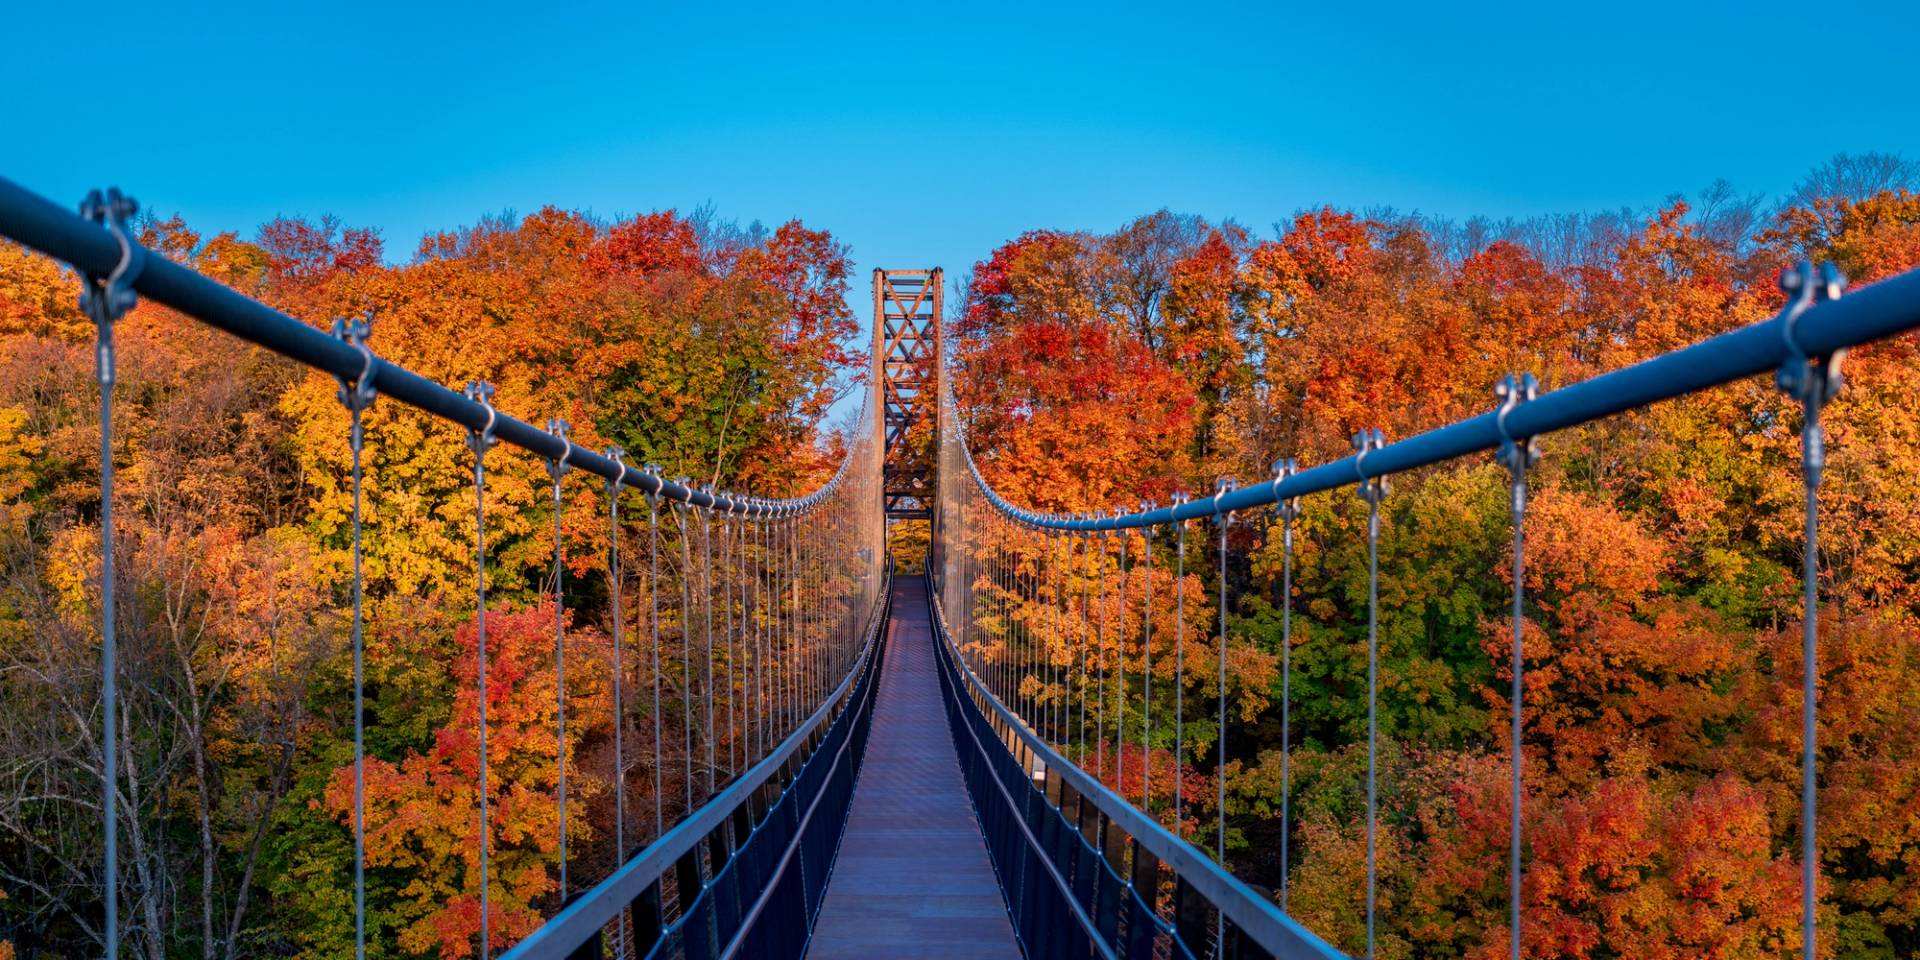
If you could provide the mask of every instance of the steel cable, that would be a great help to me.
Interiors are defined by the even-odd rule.
[[[649,629],[651,645],[650,659],[652,731],[652,765],[656,839],[664,833],[664,765],[662,745],[663,726],[660,645],[659,584],[659,523],[658,510],[660,498],[657,494],[647,494],[649,543]],[[645,468],[647,473],[657,476],[659,468],[650,464]]]
[[[1184,599],[1186,520],[1176,523],[1176,554],[1175,599],[1176,615],[1174,703],[1173,800],[1173,829],[1176,835],[1183,835],[1182,820],[1183,800],[1180,770],[1184,754],[1183,725],[1184,707]]]
[[[489,862],[490,843],[488,759],[488,699],[486,631],[486,588],[484,518],[485,454],[495,443],[491,400],[495,388],[482,380],[468,384],[466,397],[484,406],[490,413],[484,428],[469,431],[468,444],[474,455],[477,608],[475,621],[476,631],[477,694],[479,727],[478,748],[479,811],[480,957],[485,960],[490,957]]]
[[[1383,439],[1378,430],[1363,431],[1353,439],[1357,451],[1356,470],[1361,478],[1357,493],[1368,505],[1367,531],[1368,575],[1368,711],[1366,940],[1368,960],[1374,957],[1377,895],[1376,837],[1377,831],[1377,768],[1378,620],[1378,579],[1379,506],[1386,493],[1385,481],[1379,477],[1368,477],[1363,470],[1367,454],[1382,447]]]
[[[374,358],[367,345],[371,324],[371,316],[364,320],[335,319],[333,335],[348,341],[365,357],[359,376],[339,379],[338,398],[349,412],[349,444],[351,460],[352,614],[351,636],[354,731],[354,868],[355,958],[363,960],[365,953],[365,750],[364,659],[363,486],[364,414],[375,398],[373,384]]]
[[[614,823],[616,865],[624,863],[627,852],[624,833],[626,823],[625,808],[627,769],[624,752],[624,732],[627,717],[624,701],[624,615],[621,602],[624,592],[620,561],[619,479],[606,482],[604,487],[608,503],[609,535],[609,553],[608,558],[613,664],[611,681],[614,742],[614,775],[615,808]],[[616,446],[607,451],[608,458],[620,465],[620,475],[625,473],[624,450]]]
[[[569,469],[564,452],[561,457],[547,461],[552,483],[552,504],[554,515],[554,570],[556,725],[557,808],[559,899],[563,904],[567,898],[567,851],[566,700],[564,616],[564,547],[562,525],[563,501],[562,478]],[[571,445],[566,439],[569,428],[565,421],[555,418],[548,421],[548,431],[560,437],[570,451]]]

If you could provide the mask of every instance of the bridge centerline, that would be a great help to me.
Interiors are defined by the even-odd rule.
[[[885,735],[871,740],[807,956],[819,960],[905,955],[908,943],[914,956],[970,960],[1020,956],[1003,896],[965,790],[941,704],[925,580],[904,575],[895,580],[874,724]]]

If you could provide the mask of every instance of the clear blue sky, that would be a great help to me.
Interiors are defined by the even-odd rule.
[[[410,2],[172,6],[20,1],[5,14],[7,114],[0,132],[0,173],[64,202],[95,185],[120,184],[160,213],[181,212],[199,230],[251,229],[274,214],[329,214],[383,230],[392,258],[408,257],[422,232],[552,203],[605,216],[712,202],[723,217],[774,224],[795,215],[850,242],[857,267],[853,301],[864,318],[867,269],[940,265],[957,275],[1003,240],[1032,227],[1108,229],[1161,206],[1266,228],[1306,205],[1387,205],[1458,217],[1645,206],[1725,176],[1741,189],[1778,195],[1836,150],[1920,152],[1920,4],[1528,3],[1473,12],[1458,4],[1392,2],[1241,5],[783,3],[771,6],[467,2],[427,12]]]

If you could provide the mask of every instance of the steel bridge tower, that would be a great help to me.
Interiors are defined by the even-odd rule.
[[[874,310],[874,378],[881,391],[881,428],[885,454],[883,485],[885,516],[890,519],[930,519],[937,469],[937,375],[941,361],[942,269],[873,271]]]

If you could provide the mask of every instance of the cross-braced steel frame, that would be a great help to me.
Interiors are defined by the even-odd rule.
[[[936,373],[940,362],[943,270],[936,268],[929,270],[875,270],[873,276],[874,304],[874,376],[881,389],[882,423],[885,457],[883,484],[885,512],[888,519],[929,518],[934,489],[937,425]]]

